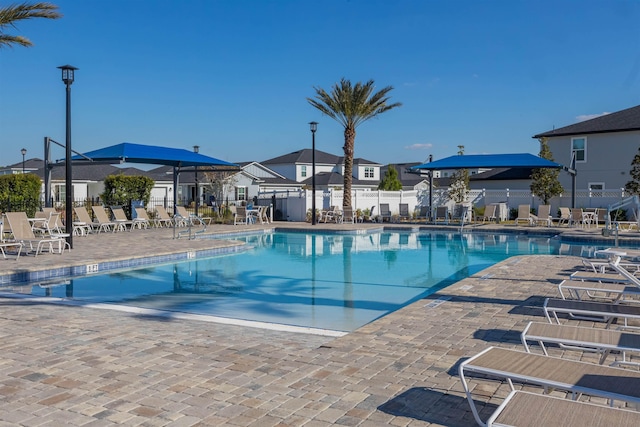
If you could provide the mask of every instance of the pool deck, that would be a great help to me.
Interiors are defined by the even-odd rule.
[[[456,371],[460,361],[492,345],[521,349],[519,333],[530,320],[545,321],[540,308],[545,297],[557,295],[556,284],[581,265],[579,256],[515,256],[339,338],[183,319],[151,316],[141,313],[54,304],[27,298],[1,298],[0,331],[0,426],[110,426],[370,426],[475,426]],[[140,257],[167,256],[225,248],[234,245],[222,239],[175,240],[169,228],[74,237],[74,249],[61,255],[47,254],[0,260],[1,275],[103,263]],[[476,382],[475,397],[485,419],[498,406],[509,390],[498,382]],[[280,223],[244,226],[214,225],[208,231],[219,233],[276,228],[309,229],[310,224]],[[601,241],[601,229],[562,229],[553,230],[575,239]],[[490,224],[471,229],[531,233],[550,231],[541,227],[505,226]],[[315,228],[331,231],[381,228],[381,224],[321,225]],[[620,233],[620,244],[640,242],[640,232]],[[593,355],[574,352],[570,355],[594,361]],[[421,225],[384,224],[390,227],[417,227]]]

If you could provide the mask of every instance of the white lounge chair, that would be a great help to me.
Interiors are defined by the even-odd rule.
[[[486,425],[480,417],[474,401],[469,383],[467,378],[468,374],[480,374],[506,380],[514,391],[513,381],[529,384],[537,385],[545,389],[552,388],[570,392],[575,400],[580,394],[600,397],[613,401],[618,400],[635,404],[640,404],[640,372],[618,368],[536,354],[496,347],[490,347],[461,363],[459,367],[460,379],[475,419],[481,425]]]
[[[570,400],[552,396],[532,393],[524,391],[512,391],[487,421],[487,426],[508,426],[531,427],[549,426],[582,427],[594,424],[594,420],[600,420],[607,426],[635,426],[640,424],[640,412],[604,406],[586,402]]]
[[[573,317],[597,321],[606,321],[608,327],[617,319],[623,319],[626,327],[628,320],[640,320],[640,305],[634,304],[618,304],[592,301],[574,300],[547,298],[542,306],[547,320],[551,323],[561,323],[557,314],[565,314]]]
[[[521,340],[527,352],[531,351],[527,341],[534,341],[538,343],[544,354],[549,355],[545,344],[549,343],[559,345],[563,348],[577,349],[583,351],[598,351],[601,355],[599,363],[603,364],[610,352],[621,352],[623,360],[611,362],[610,366],[627,365],[640,366],[640,362],[632,361],[627,358],[626,352],[640,352],[640,334],[625,331],[597,328],[534,322],[530,322],[521,333]]]
[[[98,234],[101,231],[115,231],[116,223],[110,220],[106,212],[102,206],[92,206],[92,210],[94,214],[95,219],[92,224],[98,228]]]
[[[134,227],[134,223],[132,220],[128,219],[124,211],[121,207],[111,206],[110,208],[113,216],[113,220],[116,225],[113,231],[126,231],[129,225],[129,231],[132,231]]]
[[[3,214],[0,218],[0,251],[2,254],[4,259],[8,259],[5,250],[8,248],[17,248],[16,253],[16,260],[19,259],[23,246],[22,242],[18,242],[9,240],[4,238],[5,232],[11,230],[8,228],[5,230],[4,224],[9,224]]]
[[[611,302],[620,301],[626,301],[627,297],[640,296],[640,288],[624,280],[621,275],[615,281],[607,280],[597,281],[597,278],[593,277],[588,280],[564,280],[558,284],[558,290],[562,299],[589,300],[611,300]]]
[[[356,216],[354,210],[351,208],[344,208],[342,212],[341,221],[341,223],[349,223],[354,224],[356,221]]]
[[[73,208],[76,215],[77,221],[73,221],[73,235],[81,235],[85,236],[93,232],[94,228],[94,224],[88,212],[84,206],[78,206]]]
[[[530,209],[530,205],[519,205],[518,208],[518,212],[517,216],[515,220],[515,225],[517,226],[519,222],[524,221],[526,224],[531,225],[533,224],[533,219],[531,215]]]
[[[143,229],[141,228],[148,229],[151,225],[151,221],[145,208],[141,207],[135,207],[134,210],[136,215],[133,219],[133,224],[132,228],[138,228]]]
[[[198,216],[193,213],[189,213],[184,206],[176,206],[176,220],[183,222],[185,226],[202,226],[206,228],[207,222],[206,224],[205,220]]]
[[[54,245],[58,248],[58,253],[62,254],[65,248],[71,249],[69,243],[63,238],[48,236],[41,238],[36,237],[32,230],[27,216],[25,212],[6,212],[5,217],[14,240],[23,244],[24,246],[29,245],[29,249],[36,256],[41,253],[44,247],[48,248],[50,253],[55,252]],[[34,250],[34,243],[36,246]]]
[[[570,211],[571,215],[569,221],[569,226],[571,227],[579,225],[583,228],[584,224],[583,212],[581,208],[571,208]]]
[[[571,218],[571,212],[569,208],[567,207],[561,207],[559,208],[560,212],[560,218],[558,218],[558,226],[565,224],[569,225]]]
[[[156,217],[154,219],[154,225],[157,227],[171,226],[174,224],[174,220],[170,217],[164,206],[160,205],[156,205],[154,208],[156,213]]]
[[[534,223],[537,225],[543,225],[548,227],[552,225],[552,217],[550,212],[551,206],[549,205],[539,205],[538,208],[537,215],[531,215],[532,221]]]
[[[493,204],[489,204],[491,205],[485,205],[484,208],[483,214],[476,217],[476,221],[477,221],[481,220],[483,224],[486,221],[496,221],[496,215],[497,205]]]

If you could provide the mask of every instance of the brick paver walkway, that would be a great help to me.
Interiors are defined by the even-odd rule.
[[[541,306],[544,296],[556,296],[555,285],[580,263],[579,258],[564,256],[523,256],[511,258],[340,338],[282,332],[197,321],[169,319],[94,308],[53,305],[25,299],[0,298],[0,426],[107,426],[111,425],[144,426],[385,426],[474,426],[456,370],[460,360],[492,345],[519,347],[519,333],[529,320],[543,320]],[[172,240],[165,231],[138,231],[75,239],[75,248],[70,254],[20,258],[18,262],[0,259],[3,271],[59,264],[73,264],[140,253],[196,249],[223,242]],[[484,381],[474,389],[485,415],[497,407],[508,390],[497,382]]]

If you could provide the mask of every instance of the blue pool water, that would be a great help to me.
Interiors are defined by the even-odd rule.
[[[35,295],[65,298],[87,302],[104,302],[153,309],[341,331],[351,331],[378,318],[511,256],[525,254],[558,254],[589,255],[598,247],[562,244],[553,238],[512,235],[383,232],[373,234],[355,235],[279,233],[240,237],[252,248],[243,253],[69,279],[62,283],[44,286],[32,285],[23,292]]]

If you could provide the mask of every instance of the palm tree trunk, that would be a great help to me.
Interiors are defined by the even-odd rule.
[[[343,203],[343,208],[352,208],[351,190],[352,186],[353,170],[354,146],[356,133],[355,128],[346,127],[344,133],[345,143],[343,148],[344,152],[344,180]]]

